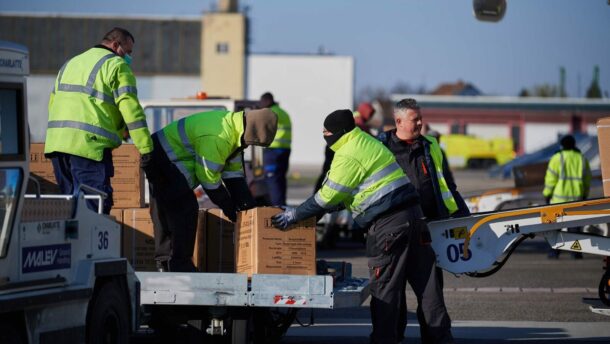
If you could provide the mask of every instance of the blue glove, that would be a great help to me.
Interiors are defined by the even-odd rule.
[[[297,222],[296,219],[296,208],[284,206],[282,208],[284,211],[281,213],[274,215],[271,219],[273,226],[283,231],[287,230],[289,226]]]

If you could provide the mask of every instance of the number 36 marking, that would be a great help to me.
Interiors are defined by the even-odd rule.
[[[108,235],[108,231],[102,231],[98,232],[98,240],[99,238],[98,245],[98,249],[100,250],[104,250],[108,249],[109,244]]]
[[[464,258],[463,254],[464,252],[464,243],[460,243],[459,246],[455,244],[450,244],[447,248],[447,257],[450,262],[454,263],[458,261],[459,258],[463,261],[467,261],[472,257],[472,253],[470,249],[468,249],[468,254],[469,252],[468,258]]]

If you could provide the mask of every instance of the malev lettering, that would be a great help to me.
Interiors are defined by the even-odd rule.
[[[49,266],[54,264],[59,250],[57,249],[43,249],[45,250],[31,251],[27,254],[24,263],[24,268]]]

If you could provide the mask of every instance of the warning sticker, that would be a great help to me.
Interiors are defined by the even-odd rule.
[[[572,250],[581,251],[582,249],[582,248],[578,240],[577,240],[571,245],[570,249]]]
[[[449,230],[449,237],[459,240],[460,239],[466,239],[468,233],[467,228],[468,227],[456,227],[458,228],[453,228]]]

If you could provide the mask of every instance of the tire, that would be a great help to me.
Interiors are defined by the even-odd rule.
[[[87,343],[94,344],[110,344],[112,343],[125,344],[129,343],[130,326],[128,301],[124,293],[115,281],[110,281],[101,285],[93,300],[90,303],[87,319]]]

